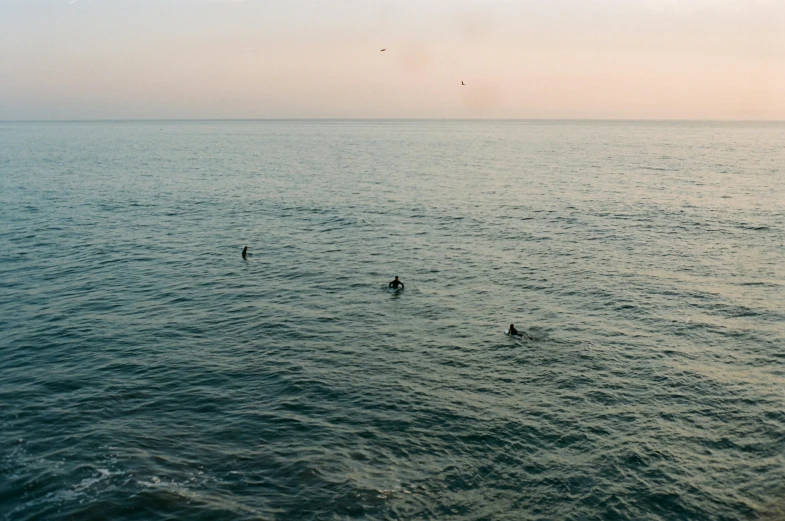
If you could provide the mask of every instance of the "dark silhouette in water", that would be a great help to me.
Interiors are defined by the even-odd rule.
[[[521,332],[516,329],[514,325],[515,324],[510,324],[509,329],[506,333],[506,334],[510,336],[514,336],[523,338],[527,340],[532,340],[535,338],[526,332]]]
[[[401,289],[404,289],[404,283],[400,281],[398,276],[395,276],[395,279],[389,283],[389,288],[393,288],[396,289],[400,286]]]
[[[246,245],[243,250],[242,252],[242,256],[245,260],[247,258],[248,246]]]

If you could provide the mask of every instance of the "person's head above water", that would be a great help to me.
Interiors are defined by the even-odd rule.
[[[398,280],[399,278],[400,277],[396,276],[395,275],[394,280]]]

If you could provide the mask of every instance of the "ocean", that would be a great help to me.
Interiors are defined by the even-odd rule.
[[[0,520],[110,520],[710,520],[785,520],[785,123],[538,121],[329,121],[0,122]],[[387,289],[395,275],[406,284],[403,292]],[[525,337],[504,336],[511,322]]]

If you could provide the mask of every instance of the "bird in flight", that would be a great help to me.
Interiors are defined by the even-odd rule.
[[[461,84],[463,86],[466,84],[462,81]]]
[[[379,51],[382,52],[386,51],[386,48],[382,49]]]

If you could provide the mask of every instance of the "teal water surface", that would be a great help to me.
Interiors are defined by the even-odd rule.
[[[0,123],[0,519],[225,520],[445,519],[450,520],[714,520],[785,519],[785,123],[394,121],[181,122]],[[508,338],[502,332],[512,322],[532,338]],[[403,292],[390,292],[385,286],[397,274],[407,285]]]

